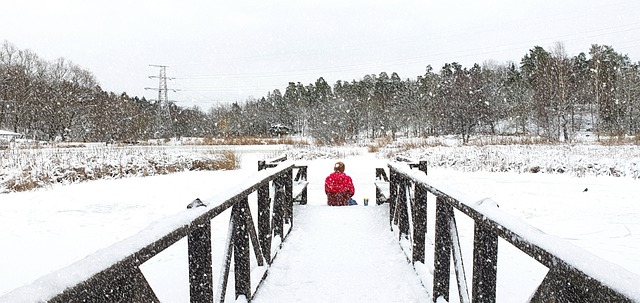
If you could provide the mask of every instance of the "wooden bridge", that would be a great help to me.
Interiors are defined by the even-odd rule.
[[[516,271],[520,269],[498,267],[499,239],[505,241],[548,268],[548,272],[536,290],[530,294],[528,302],[640,302],[640,277],[557,238],[548,235],[505,213],[491,200],[472,201],[465,196],[428,178],[426,162],[398,161],[376,169],[376,192],[375,207],[365,208],[307,206],[309,181],[320,183],[324,180],[307,180],[307,168],[280,158],[258,164],[259,172],[244,183],[223,193],[214,201],[193,200],[185,212],[158,222],[136,235],[1,297],[0,302],[161,302],[141,271],[140,266],[180,240],[187,237],[190,296],[190,302],[252,301],[257,302],[496,302],[498,270]],[[212,232],[211,220],[224,213],[230,214],[221,274],[213,274]],[[465,254],[456,220],[460,215],[473,220],[473,252]],[[472,262],[471,272],[465,272],[464,261]],[[325,224],[330,217],[341,224]],[[380,252],[386,250],[390,253],[366,254],[370,251]],[[297,260],[285,264],[279,260]],[[464,255],[472,255],[471,260],[465,260]]]

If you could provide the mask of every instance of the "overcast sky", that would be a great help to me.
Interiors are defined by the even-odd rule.
[[[104,1],[82,0],[5,0],[0,7],[0,42],[6,40],[20,49],[30,49],[45,60],[67,59],[92,72],[104,90],[156,99],[158,84],[158,68],[149,65],[167,65],[167,76],[176,78],[168,81],[169,99],[181,106],[197,105],[205,110],[222,102],[243,101],[250,97],[260,98],[276,88],[283,92],[289,82],[313,83],[321,76],[332,86],[337,80],[360,80],[364,75],[396,72],[404,79],[424,74],[426,65],[432,65],[437,72],[446,62],[460,62],[464,67],[489,60],[518,62],[534,46],[538,45],[550,50],[557,41],[563,42],[569,56],[588,51],[591,44],[612,45],[617,52],[628,54],[633,61],[640,61],[640,0],[541,0],[379,1],[365,0],[333,1],[162,1],[116,0]]]

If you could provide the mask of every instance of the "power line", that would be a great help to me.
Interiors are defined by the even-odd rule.
[[[319,72],[330,73],[336,73],[368,69],[373,66],[382,67],[390,67],[402,64],[415,64],[423,61],[444,60],[448,58],[452,60],[472,56],[479,52],[488,53],[502,52],[526,48],[530,48],[536,45],[558,41],[566,42],[583,40],[587,38],[592,38],[627,32],[635,31],[640,29],[640,23],[635,22],[627,24],[577,32],[569,34],[551,36],[535,39],[530,39],[486,47],[480,47],[461,49],[452,51],[431,53],[416,56],[389,58],[381,62],[375,64],[367,63],[344,64],[330,67],[313,67],[301,69],[297,69],[293,71],[238,73],[231,73],[187,75],[177,77],[174,79],[189,80],[226,79],[235,78],[245,79],[248,78],[266,78],[284,76],[291,76],[315,74]]]
[[[551,11],[541,15],[532,15],[526,18],[504,22],[464,28],[457,30],[446,30],[427,37],[417,31],[407,35],[364,42],[354,42],[342,44],[338,47],[320,49],[315,47],[293,51],[266,53],[259,53],[254,55],[236,56],[229,58],[221,58],[203,62],[177,63],[175,65],[198,65],[234,62],[259,61],[287,58],[297,55],[302,56],[337,54],[343,54],[347,52],[353,52],[392,47],[411,41],[429,39],[451,39],[457,36],[468,35],[470,31],[475,35],[504,31],[505,28],[511,28],[524,25],[528,27],[538,26],[542,24],[550,24],[588,17],[587,13],[596,10],[608,9],[615,11],[624,12],[635,9],[638,5],[633,1],[613,1],[587,7],[577,7],[572,10],[572,14],[568,15],[564,12]],[[569,40],[583,39],[592,33],[596,36],[632,31],[634,28],[602,34],[597,34],[598,32],[607,31],[622,27],[634,26],[639,23],[632,23],[619,26],[601,28],[557,36],[555,38],[549,37],[546,38],[558,40],[561,36]],[[203,77],[201,76],[186,76],[182,78],[195,77]],[[532,44],[538,44],[535,40]]]
[[[360,77],[368,73],[397,68],[401,69],[410,65],[419,65],[424,67],[430,64],[437,64],[441,61],[457,61],[472,57],[477,57],[480,53],[487,60],[496,55],[521,50],[523,55],[535,45],[545,46],[558,41],[575,43],[590,39],[603,40],[610,35],[630,34],[640,30],[640,23],[630,19],[622,24],[596,27],[586,26],[565,31],[557,31],[551,34],[534,36],[524,35],[489,45],[468,46],[450,50],[432,47],[453,40],[463,40],[487,34],[497,35],[503,33],[505,28],[512,28],[516,26],[536,27],[542,24],[548,27],[572,20],[582,20],[588,17],[587,12],[594,10],[603,10],[607,9],[622,13],[635,10],[638,6],[634,1],[616,0],[603,4],[574,8],[571,14],[549,10],[544,14],[534,14],[527,17],[509,21],[464,28],[455,30],[448,29],[426,36],[419,30],[392,37],[381,37],[373,41],[355,41],[326,48],[309,48],[292,51],[264,52],[255,52],[251,55],[235,56],[185,64],[174,63],[179,66],[194,65],[214,65],[233,62],[244,63],[251,61],[288,60],[287,65],[269,70],[243,73],[221,69],[219,73],[213,74],[208,73],[180,75],[174,79],[184,80],[182,90],[186,92],[237,92],[259,90],[269,91],[276,87],[286,86],[286,79],[281,85],[263,84],[268,78],[273,78],[271,82],[287,77],[291,79],[296,77],[316,75],[316,78],[322,76],[327,80],[332,77],[350,78],[350,76],[337,76],[343,74],[360,72]],[[333,55],[337,56],[354,58],[349,60],[333,60],[327,64],[317,63],[297,67],[291,59],[297,56]],[[430,47],[421,51],[399,52],[395,48],[404,45],[407,41],[421,40]],[[380,51],[387,50],[382,58],[365,61],[359,60],[359,51]],[[619,45],[611,45],[619,49],[629,49],[638,44],[636,39],[629,39]],[[246,80],[237,86],[230,84],[228,80]],[[203,84],[208,80],[216,80],[218,86]],[[608,44],[605,40],[599,43]]]

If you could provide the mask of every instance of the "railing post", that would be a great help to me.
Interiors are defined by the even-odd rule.
[[[300,205],[306,205],[308,202],[308,193],[306,185],[302,191],[302,197],[300,203]]]
[[[385,182],[389,182],[389,180],[387,176],[385,170],[384,172],[384,168],[376,168],[376,180],[385,181]]]
[[[208,219],[203,223],[191,224],[188,236],[188,253],[189,273],[190,295],[190,302],[213,302],[213,296],[212,256],[211,235],[211,224]]]
[[[449,223],[450,219],[453,215],[453,208],[441,197],[437,197],[436,202],[435,242],[434,253],[434,264],[433,301],[436,302],[439,297],[443,297],[448,303],[449,299],[450,275],[451,244],[450,227]]]
[[[413,223],[414,227],[413,232],[413,246],[412,250],[413,254],[413,263],[419,262],[425,263],[425,246],[427,227],[427,195],[428,191],[422,186],[420,184],[416,184],[415,189],[415,196],[414,207],[412,212],[413,216]]]
[[[397,192],[396,194],[398,183],[398,179],[397,174],[394,170],[394,169],[390,167],[390,175],[389,192],[389,196],[388,201],[389,205],[390,221],[390,226],[392,226],[394,222],[395,211],[396,207],[396,200]]]
[[[281,241],[284,239],[284,203],[285,196],[282,177],[277,177],[273,182],[275,193],[274,192],[273,215],[272,221],[273,235],[274,237],[279,236]]]
[[[293,194],[292,196],[293,188],[293,169],[289,169],[284,173],[283,178],[285,190],[285,222],[293,226]]]
[[[302,180],[307,181],[307,166],[301,166],[296,177],[296,181]],[[307,187],[305,186],[302,192],[302,195],[300,203],[302,205],[306,205],[308,201],[308,198]]]
[[[476,221],[474,231],[473,271],[472,294],[472,298],[473,302],[495,302],[496,294],[497,260],[498,248],[498,236],[491,232],[491,230],[483,226],[480,222]]]
[[[428,174],[427,171],[427,161],[423,160],[421,160],[420,162],[419,160],[418,168],[419,170],[424,172],[426,176]]]
[[[249,237],[246,224],[248,216],[247,213],[249,211],[248,204],[248,198],[245,197],[235,203],[232,210],[232,219],[234,223],[233,236],[233,246],[235,281],[235,297],[237,300],[239,296],[244,295],[247,300],[251,300],[251,288],[250,265],[250,256]]]
[[[398,196],[396,200],[397,205],[396,209],[398,213],[396,214],[398,222],[399,232],[399,239],[402,239],[402,235],[408,236],[409,232],[408,205],[409,201],[407,195],[407,188],[409,185],[409,181],[405,177],[398,181],[400,187],[399,190]]]
[[[258,236],[262,253],[268,264],[271,264],[271,241],[272,237],[271,226],[271,203],[269,193],[269,183],[265,182],[264,184],[261,184],[257,191],[258,209]]]
[[[412,250],[413,254],[413,262],[420,262],[424,263],[425,257],[425,253],[424,255],[427,227],[427,196],[428,190],[419,184],[415,184],[415,199],[412,210],[413,220],[413,246]],[[426,174],[427,174],[427,161],[419,161],[418,169]]]

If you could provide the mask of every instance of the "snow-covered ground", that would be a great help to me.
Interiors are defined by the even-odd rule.
[[[580,145],[498,145],[476,146],[441,146],[425,148],[418,148],[396,153],[412,159],[428,160],[430,167],[449,168],[461,171],[470,172],[484,171],[489,172],[537,173],[542,174],[564,174],[577,177],[596,176],[603,176],[626,177],[636,179],[640,178],[640,148],[636,145],[605,146],[593,144],[584,144]]]
[[[388,208],[375,206],[342,208],[330,207],[320,204],[297,207],[297,220],[289,237],[269,271],[269,275],[257,294],[254,302],[429,302],[429,296],[422,286],[411,265],[403,255],[397,241],[397,237],[388,230]]]
[[[244,148],[242,169],[237,171],[187,172],[151,177],[94,181],[27,192],[0,194],[0,241],[2,245],[0,263],[0,295],[78,260],[98,250],[133,235],[156,220],[184,211],[188,203],[197,197],[205,200],[248,177],[256,171],[257,160],[274,156],[283,151],[282,147]],[[631,176],[617,177],[606,175],[543,174],[521,173],[517,168],[504,172],[464,171],[451,168],[430,167],[428,175],[471,197],[483,198],[488,197],[498,202],[501,209],[550,234],[556,235],[601,257],[640,275],[640,207],[637,201],[640,191],[639,181]],[[163,302],[184,302],[188,296],[186,265],[186,243],[178,243],[142,267]],[[504,257],[500,252],[498,286],[511,286],[511,290],[498,290],[498,302],[520,302],[527,298],[544,275],[544,267],[518,253],[507,250]],[[346,162],[346,172],[352,176],[356,185],[355,199],[361,204],[344,212],[353,212],[363,207],[361,202],[366,197],[373,201],[375,168],[384,166],[386,161],[369,153],[363,148],[346,148],[333,154]],[[292,158],[300,158],[303,152],[309,160],[296,160],[309,166],[309,204],[304,213],[308,220],[319,219],[311,209],[324,207],[322,180],[330,173],[334,159],[326,159],[324,151],[288,151]],[[385,255],[394,260],[401,250],[375,249],[367,253]],[[345,216],[321,217],[327,225],[338,224]],[[281,265],[296,261],[283,252],[275,260]],[[386,228],[386,220],[370,227],[370,232],[379,233]],[[310,232],[314,227],[295,224],[293,233]],[[518,152],[510,152],[512,162],[529,163],[533,158],[519,159]],[[368,211],[375,210],[382,216],[384,207],[370,203]],[[461,218],[457,221],[462,231],[470,225]],[[634,156],[608,160],[629,163]],[[461,242],[470,241],[471,233],[461,233]],[[300,288],[305,287],[293,280],[287,287]],[[220,255],[221,247],[214,246],[214,255]],[[500,268],[514,268],[524,270],[511,272]],[[335,243],[343,248],[346,243]],[[311,260],[321,257],[311,255]],[[468,153],[458,152],[467,157]]]

